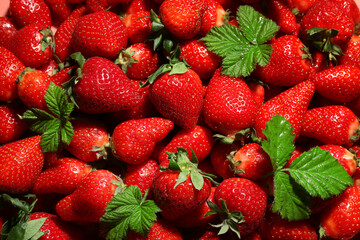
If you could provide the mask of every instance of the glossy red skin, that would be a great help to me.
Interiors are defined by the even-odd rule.
[[[229,159],[227,157],[231,152],[239,150],[241,148],[241,144],[239,142],[235,142],[232,144],[223,144],[220,142],[216,142],[210,155],[210,160],[213,167],[217,174],[223,178],[224,179],[231,178],[235,176],[234,172],[231,169],[231,163]]]
[[[82,232],[80,227],[73,225],[70,224],[64,221],[56,215],[48,213],[42,212],[35,212],[30,215],[29,221],[41,218],[46,218],[46,219],[43,225],[41,226],[40,231],[46,232],[48,233],[38,239],[41,240],[55,240],[59,239],[66,240],[80,240],[85,239],[84,235]]]
[[[0,159],[0,163],[2,167],[0,169],[0,190],[12,194],[20,194],[28,192],[32,186],[35,182],[41,171],[44,163],[44,156],[40,147],[40,136],[35,136],[13,142],[0,146],[0,155],[2,156]]]
[[[51,59],[47,62],[47,63],[36,69],[39,70],[40,70],[44,72],[50,76],[51,76],[57,71],[58,65],[55,60]]]
[[[306,13],[309,9],[317,0],[291,0],[292,6],[293,7],[297,8],[301,13]]]
[[[351,64],[357,66],[355,67],[360,67],[360,36],[356,35],[353,35],[350,39],[343,51],[343,55],[339,57],[339,64]]]
[[[260,83],[252,82],[247,82],[247,84],[249,87],[252,93],[253,93],[254,99],[258,108],[264,103],[266,91],[264,85]]]
[[[81,120],[74,120],[71,122],[74,129],[74,135],[69,145],[66,145],[65,148],[67,150],[77,158],[85,162],[92,162],[101,159],[102,157],[97,156],[97,152],[93,151],[93,146],[99,147],[103,147],[109,143],[109,134],[105,126],[99,123],[94,121],[90,122]]]
[[[148,118],[133,120],[129,120],[119,124],[114,130],[112,134],[111,146],[114,156],[120,160],[126,162],[130,164],[138,164],[148,159],[152,153],[155,147],[156,143],[160,141],[167,136],[170,131],[174,128],[173,122],[167,119],[156,117]]]
[[[355,24],[358,24],[360,21],[360,11],[358,7],[356,2],[353,0],[331,0],[339,4],[341,9],[346,15],[351,16]]]
[[[331,238],[338,239],[352,239],[356,234],[360,232],[360,186],[351,186],[344,191],[336,201],[329,206],[326,210],[322,212],[321,217],[321,226],[325,231],[325,235]]]
[[[193,70],[189,69],[185,73],[169,75],[169,73],[164,74],[155,79],[154,83],[150,84],[150,99],[160,114],[169,119],[182,128],[192,130],[197,123],[203,104],[203,86],[200,78]]]
[[[10,51],[4,47],[0,46],[0,55],[2,56],[0,59],[0,101],[10,101],[18,98],[17,89],[17,85],[15,82],[20,72],[26,68],[24,64]]]
[[[48,7],[50,8],[53,19],[57,19],[59,22],[63,22],[71,13],[73,9],[72,10],[72,5],[67,1],[69,0],[44,0]]]
[[[213,131],[226,135],[233,135],[239,131],[253,126],[254,121],[258,110],[258,107],[253,95],[243,78],[228,77],[220,73],[220,69],[217,69],[210,81],[205,95],[203,112],[205,121]]]
[[[84,179],[91,170],[91,166],[86,166],[86,163],[77,159],[73,158],[62,158],[57,161],[54,165],[43,170],[37,179],[31,190],[32,193],[38,194],[57,193],[67,195],[72,193],[83,179]]]
[[[104,11],[106,11],[107,8],[109,8],[109,4],[108,6],[107,0],[85,0],[86,7],[86,11],[90,13],[94,13]]]
[[[25,122],[25,121],[20,119],[18,115],[22,115],[24,111],[24,109],[15,105],[12,105],[8,103],[3,103],[1,104],[0,105],[0,143],[7,143],[12,142],[19,139],[25,132],[28,128],[28,126]]]
[[[70,67],[63,69],[56,73],[51,76],[51,81],[56,85],[62,87],[62,84],[69,81],[70,80],[72,76],[71,76],[72,74],[69,75],[70,71],[77,67],[75,66],[70,66]]]
[[[130,109],[134,107],[139,103],[140,99],[139,93],[131,83],[119,66],[105,58],[99,57],[93,57],[86,60],[82,70],[82,77],[75,86],[75,100],[79,106],[80,110],[87,113],[102,113],[119,111],[125,109]]]
[[[260,107],[254,126],[257,136],[264,139],[265,137],[261,130],[266,128],[265,127],[266,122],[271,119],[274,115],[278,114],[285,117],[290,123],[293,128],[293,133],[295,134],[295,138],[299,137],[304,118],[310,101],[314,94],[315,90],[314,84],[310,81],[304,81],[285,91],[274,97],[266,102]]]
[[[284,34],[292,34],[296,35],[299,28],[296,18],[295,14],[292,12],[292,8],[285,3],[284,1],[278,0],[272,0],[267,3],[269,8],[268,12],[269,14],[268,16],[280,27],[280,31]]]
[[[133,14],[134,14],[141,11],[146,11],[150,12],[150,10],[155,10],[153,11],[158,12],[158,8],[159,8],[158,4],[154,1],[144,0],[131,0],[126,6],[126,15]]]
[[[191,69],[195,71],[203,81],[209,80],[213,75],[216,70],[220,67],[221,58],[208,50],[203,42],[196,39],[185,41],[180,43],[181,53],[181,57],[183,57],[187,63],[191,66]]]
[[[128,39],[128,33],[125,25],[119,16],[112,12],[108,11],[100,11],[83,16],[76,24],[72,37],[72,45],[75,51],[79,51],[87,58],[97,56],[107,58],[112,60],[116,58],[122,49],[126,47]]]
[[[3,16],[5,17],[0,17],[0,46],[7,48],[9,50],[10,50],[12,46],[11,42],[14,35],[16,34],[17,30],[17,29],[10,18]]]
[[[128,31],[128,39],[131,44],[144,42],[149,36],[151,32],[151,19],[147,17],[151,16],[150,15],[150,11],[137,11],[139,12],[134,12],[127,15],[123,18],[123,20],[125,24]]]
[[[51,26],[51,13],[49,8],[43,0],[31,0],[27,1],[19,0],[10,0],[10,16],[20,28],[30,24],[39,23],[46,26]]]
[[[76,25],[85,12],[86,9],[84,5],[72,11],[70,15],[64,20],[58,28],[54,36],[56,46],[55,53],[58,58],[63,62],[67,59],[66,58],[70,56],[74,51],[72,46],[71,43],[72,36]]]
[[[177,228],[167,221],[164,220],[160,218],[158,218],[150,229],[149,232],[148,237],[146,238],[137,233],[133,231],[130,232],[127,238],[127,240],[154,240],[161,239],[182,240],[181,232]]]
[[[253,181],[243,178],[230,178],[221,182],[217,187],[215,191],[214,197],[214,201],[220,208],[221,204],[221,198],[226,202],[227,207],[230,212],[235,211],[240,211],[242,214],[245,222],[237,224],[239,228],[241,236],[252,232],[258,227],[264,216],[266,208],[267,195],[263,189]]]
[[[180,130],[171,140],[165,147],[161,152],[159,156],[159,161],[160,163],[168,159],[168,154],[165,152],[176,152],[178,147],[182,147],[186,149],[189,155],[190,160],[192,159],[191,155],[192,155],[191,149],[193,150],[199,162],[203,161],[210,153],[215,142],[212,131],[208,128],[204,126],[197,125],[194,129],[190,131],[186,130]]]
[[[306,112],[301,133],[301,135],[313,138],[322,142],[325,144],[348,145],[352,146],[353,142],[350,137],[356,134],[354,132],[359,126],[359,122],[356,117],[354,113],[348,108],[344,106],[338,105],[328,106],[315,108],[311,109]]]
[[[329,151],[330,154],[339,161],[340,165],[343,166],[347,173],[351,176],[355,173],[356,169],[356,164],[357,164],[355,159],[356,157],[350,151],[343,147],[338,145],[328,144],[320,146],[321,149]]]
[[[201,25],[199,33],[199,36],[204,36],[209,32],[212,27],[216,26],[220,26],[224,24],[225,20],[224,18],[226,14],[225,10],[219,2],[215,0],[206,0],[208,6],[201,19]]]
[[[106,206],[111,200],[114,195],[115,190],[118,186],[111,182],[118,180],[109,170],[97,170],[91,172],[83,179],[75,190],[75,191],[58,202],[56,206],[56,213],[64,220],[74,222],[85,225],[92,223],[99,223],[100,219],[105,213]]]
[[[280,215],[276,213],[273,213],[269,208],[266,212],[264,220],[261,222],[259,230],[260,235],[262,240],[270,240],[274,239],[281,240],[291,240],[295,239],[304,240],[317,240],[318,238],[317,232],[315,228],[311,225],[309,221],[305,220],[291,221],[291,222],[285,219],[282,219]]]
[[[291,35],[285,35],[274,40],[271,45],[273,48],[268,64],[264,67],[258,66],[255,70],[254,74],[263,81],[268,84],[276,85],[281,86],[293,86],[297,84],[306,80],[309,76],[311,63],[308,59],[302,59],[302,55],[306,52],[300,49],[304,46],[301,41],[297,36]]]
[[[50,46],[46,47],[44,51],[41,50],[41,45],[40,41],[42,40],[43,36],[38,30],[45,29],[49,26],[45,25],[39,24],[29,24],[19,30],[13,39],[13,52],[23,63],[26,67],[36,68],[40,67],[45,64],[51,59],[53,55],[53,51]]]

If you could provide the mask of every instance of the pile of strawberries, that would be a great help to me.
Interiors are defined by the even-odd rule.
[[[360,102],[360,38],[357,34],[360,12],[354,0],[35,0],[10,0],[9,15],[0,18],[0,219],[1,239],[88,239],[217,239],[276,240],[360,239],[360,171],[358,167],[360,154],[359,128]],[[322,162],[322,156],[324,164],[312,165],[311,160]],[[333,168],[324,169],[331,160]]]

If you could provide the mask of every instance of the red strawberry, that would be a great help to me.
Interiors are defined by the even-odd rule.
[[[74,158],[61,158],[56,163],[42,171],[42,172],[37,179],[31,190],[33,193],[38,194],[57,193],[66,195],[72,193],[83,179],[90,173],[91,167],[84,164],[86,163]]]
[[[265,88],[263,84],[259,82],[247,82],[247,84],[253,94],[255,102],[256,102],[257,108],[258,108],[264,103],[266,91],[265,92]]]
[[[208,50],[203,42],[195,39],[187,41],[180,43],[181,55],[184,59],[199,76],[203,80],[207,80],[211,78],[216,70],[220,67],[221,58]]]
[[[53,240],[57,239],[68,240],[80,240],[85,239],[80,227],[73,225],[70,224],[66,222],[56,215],[48,213],[42,212],[35,212],[30,215],[29,221],[42,218],[46,218],[46,219],[43,225],[41,226],[40,231],[44,232],[47,234],[37,239],[42,240]]]
[[[10,13],[11,17],[16,23],[19,27],[23,27],[30,24],[39,23],[46,26],[51,26],[51,14],[49,8],[43,0],[32,0],[28,1],[18,0],[10,0]]]
[[[1,104],[0,105],[0,143],[8,143],[19,139],[25,132],[28,128],[27,124],[22,120],[18,117],[25,111],[22,107],[7,103],[3,103]]]
[[[86,11],[92,13],[104,11],[109,8],[109,6],[107,2],[107,0],[85,0],[86,6]]]
[[[359,127],[359,122],[357,118],[353,112],[348,108],[344,106],[338,105],[334,105],[332,106],[328,106],[316,108],[311,109],[306,112],[301,133],[301,135],[313,138],[322,142],[325,144],[348,145],[352,145],[357,135],[357,131],[356,131]]]
[[[72,38],[72,45],[75,51],[79,51],[87,58],[97,56],[111,59],[115,59],[119,54],[122,49],[126,47],[128,38],[127,28],[119,16],[112,12],[108,11],[100,11],[83,16],[77,23],[74,30]]]
[[[45,25],[35,24],[30,24],[20,29],[16,34],[13,39],[13,52],[27,67],[31,67],[36,68],[41,66],[45,64],[52,58],[53,54],[54,46],[54,42],[52,32],[50,28]]]
[[[350,40],[347,44],[344,49],[343,54],[339,59],[339,64],[351,64],[357,66],[355,67],[360,67],[360,36],[354,35],[353,35]]]
[[[97,170],[91,172],[83,179],[75,190],[75,191],[58,202],[56,206],[56,212],[63,220],[75,222],[83,224],[99,223],[101,217],[104,215],[106,206],[114,196],[115,190],[120,186],[115,183],[119,179],[109,171],[105,170]]]
[[[200,30],[202,17],[207,8],[207,2],[204,0],[165,0],[160,6],[159,11],[159,15],[162,22],[171,34],[180,39],[192,39],[198,34]]]
[[[265,129],[265,123],[273,117],[276,114],[283,116],[288,120],[293,128],[293,132],[295,135],[295,137],[299,137],[306,111],[312,97],[313,97],[315,90],[314,84],[310,81],[304,81],[285,91],[264,103],[260,108],[257,117],[255,121],[254,128],[256,132],[257,136],[264,139],[265,137],[262,132],[262,129]]]
[[[25,66],[14,54],[4,47],[0,46],[0,55],[2,56],[0,59],[0,101],[10,101],[16,99],[18,96],[17,89],[17,85],[15,81],[20,73],[26,68]]]
[[[109,135],[107,129],[100,123],[94,121],[76,120],[71,121],[74,131],[74,135],[69,145],[64,146],[66,149],[77,158],[85,162],[92,162],[98,160],[102,158],[106,155],[105,148],[109,143]]]
[[[74,51],[72,46],[71,43],[71,39],[76,25],[85,12],[85,8],[86,7],[82,6],[71,12],[71,13],[61,24],[57,30],[54,36],[55,43],[56,45],[55,52],[56,56],[60,59],[61,62],[64,62],[70,55]]]
[[[48,75],[51,76],[58,71],[58,65],[55,60],[51,59],[49,59],[49,61],[45,64],[40,67],[37,68],[37,70],[40,70],[44,72]]]
[[[128,39],[131,44],[144,42],[144,41],[148,39],[148,38],[151,33],[151,25],[150,12],[148,11],[137,11],[139,12],[134,12],[127,15],[123,18],[123,20],[125,24],[128,31]]]
[[[287,5],[285,1],[281,0],[272,0],[267,2],[268,10],[269,15],[268,13],[269,18],[276,22],[276,24],[280,27],[280,31],[284,34],[292,34],[296,35],[298,31],[299,27],[297,23],[296,17],[289,5]]]
[[[317,240],[318,236],[315,228],[311,225],[309,221],[305,220],[289,221],[287,219],[283,219],[279,214],[273,213],[269,208],[266,212],[264,220],[261,222],[259,230],[262,240],[270,240],[274,239],[281,240],[291,240],[295,239],[304,240]]]
[[[167,160],[168,156],[167,152],[176,152],[176,147],[182,147],[186,149],[189,155],[191,160],[191,148],[197,157],[199,162],[203,161],[210,153],[215,141],[213,137],[212,131],[206,127],[198,125],[191,131],[185,130],[180,130],[162,150],[159,156],[159,161],[160,163]]]
[[[271,53],[270,59],[265,67],[258,66],[255,70],[254,74],[261,80],[265,82],[265,83],[282,86],[293,86],[307,79],[309,75],[310,71],[310,63],[309,59],[303,57],[306,53],[302,42],[298,37],[291,35],[285,35],[274,40],[272,44],[273,50]]]
[[[18,83],[18,95],[22,102],[29,108],[36,108],[41,109],[45,111],[48,111],[47,105],[45,101],[44,96],[51,81],[50,76],[43,71],[30,69],[27,69],[20,73],[20,77]]]
[[[69,0],[44,0],[47,5],[50,9],[52,14],[52,18],[55,19],[61,23],[62,22],[71,14],[72,10],[73,10],[71,4],[67,1]]]
[[[127,4],[125,13],[128,15],[137,13],[138,12],[142,11],[146,11],[150,12],[152,10],[156,12],[158,12],[158,6],[155,1],[149,0],[129,0],[131,1]]]
[[[228,15],[222,6],[218,1],[214,0],[206,0],[208,6],[202,17],[201,21],[201,25],[199,33],[200,36],[204,36],[209,32],[212,27],[216,26],[220,26],[224,24],[227,20]]]
[[[291,0],[292,6],[294,8],[298,9],[300,13],[306,13],[317,0]]]
[[[70,67],[69,67],[59,71],[51,76],[51,81],[56,85],[62,87],[63,84],[71,80],[71,72],[76,66],[72,66]]]
[[[16,34],[17,30],[11,19],[7,17],[0,17],[0,46],[3,47],[8,48],[6,49],[10,50],[12,46],[11,42],[14,35]]]
[[[210,81],[205,95],[203,112],[205,121],[213,131],[226,135],[234,135],[241,130],[251,127],[253,124],[258,110],[256,102],[252,93],[242,77],[237,78],[224,75],[217,69]]]
[[[147,118],[135,120],[129,120],[122,123],[117,126],[114,130],[111,141],[111,145],[113,153],[116,157],[122,161],[132,164],[137,164],[142,162],[148,159],[152,153],[155,147],[156,142],[160,141],[167,136],[169,132],[173,129],[174,125],[172,121],[166,119],[155,117]]]
[[[25,193],[30,190],[30,189],[35,182],[41,171],[44,163],[44,156],[40,147],[40,136],[28,137],[30,138],[23,139],[0,146],[0,165],[2,166],[0,169],[0,191],[2,191],[13,194],[18,193]]]
[[[356,24],[360,23],[360,11],[357,4],[358,4],[356,1],[352,0],[332,0],[332,1],[337,3],[340,4],[340,8],[346,15],[351,16],[355,24]]]
[[[360,186],[351,186],[342,193],[327,209],[322,212],[321,217],[321,226],[323,235],[331,238],[338,239],[352,239],[356,234],[360,232]]]

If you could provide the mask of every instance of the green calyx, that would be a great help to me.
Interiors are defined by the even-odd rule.
[[[15,83],[17,83],[21,82],[21,81],[26,73],[31,72],[35,70],[34,68],[27,67],[22,71],[20,72],[16,80],[15,79]]]
[[[41,51],[45,51],[45,50],[48,46],[54,54],[55,50],[55,44],[54,35],[50,27],[45,28],[47,29],[40,29],[39,31],[43,36],[41,40],[40,39],[39,44],[41,44]]]
[[[130,47],[126,49],[122,51],[121,51],[118,57],[115,61],[115,64],[120,65],[124,73],[127,73],[127,68],[133,66],[130,64],[135,63],[139,61],[133,58],[133,57],[136,52],[131,50],[131,47]]]

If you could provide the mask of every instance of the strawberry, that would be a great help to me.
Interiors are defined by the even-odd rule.
[[[51,14],[49,8],[43,0],[32,0],[28,1],[18,0],[10,0],[10,15],[17,25],[22,28],[27,25],[37,23],[47,26],[51,26]]]
[[[10,18],[6,17],[0,17],[0,46],[3,47],[7,48],[9,51],[11,48],[11,42],[14,35],[16,34],[17,30],[17,29]]]
[[[155,147],[156,142],[160,141],[167,136],[169,132],[173,129],[174,125],[172,121],[166,119],[155,117],[147,118],[135,120],[129,120],[119,124],[114,130],[112,136],[111,142],[111,146],[113,153],[119,160],[132,164],[137,164],[142,162],[148,159],[153,151]]]
[[[158,9],[159,7],[155,1],[149,0],[130,0],[130,2],[126,5],[126,9],[125,11],[126,15],[134,14],[141,11],[146,11],[150,13],[151,10],[158,12]]]
[[[344,49],[343,54],[339,59],[339,64],[351,64],[357,66],[355,67],[360,67],[360,36],[354,35],[353,35],[347,44]]]
[[[351,186],[344,191],[326,210],[321,213],[321,234],[331,238],[338,239],[352,239],[356,234],[360,232],[360,210],[359,206],[360,188],[359,186]]]
[[[182,129],[177,133],[165,147],[161,152],[159,156],[159,161],[160,163],[167,160],[168,156],[167,152],[176,152],[176,147],[182,147],[186,149],[189,155],[191,161],[191,149],[193,150],[199,162],[203,161],[210,153],[215,141],[212,135],[212,131],[208,128],[204,126],[197,125],[194,129],[190,131]]]
[[[109,8],[109,6],[107,2],[107,0],[85,0],[86,6],[86,11],[92,13],[104,11]]]
[[[199,33],[201,25],[202,17],[207,8],[207,2],[204,0],[190,0],[192,1],[184,0],[165,0],[160,6],[159,11],[159,15],[162,22],[166,29],[177,38],[182,39],[191,39],[195,37]]]
[[[106,206],[110,201],[119,185],[115,184],[120,180],[108,170],[97,170],[91,172],[80,182],[75,191],[58,202],[56,206],[56,213],[64,220],[79,223],[86,225],[99,222],[101,217],[104,215]]]
[[[300,13],[306,13],[317,0],[291,0],[292,7],[297,9]]]
[[[19,75],[18,88],[18,95],[22,102],[29,108],[37,108],[48,112],[48,108],[44,98],[44,96],[51,81],[50,76],[44,72],[39,70],[35,70],[27,68]]]
[[[24,64],[10,51],[4,47],[0,46],[0,55],[2,56],[0,59],[0,101],[10,101],[16,99],[18,96],[17,89],[17,85],[15,81],[20,73],[26,68]]]
[[[348,108],[344,106],[338,105],[328,106],[315,108],[311,109],[306,112],[301,131],[301,135],[308,137],[313,138],[320,141],[325,144],[348,145],[352,145],[357,135],[357,131],[356,131],[359,127],[359,122],[357,118],[353,112]]]
[[[247,82],[247,84],[249,88],[253,94],[255,102],[256,102],[257,108],[261,108],[259,107],[264,103],[266,91],[265,90],[266,85],[265,87],[261,82],[257,82],[256,81],[252,82]]]
[[[40,67],[37,68],[37,70],[40,70],[46,73],[47,75],[51,76],[58,71],[58,65],[56,61],[52,59],[49,59],[49,61]]]
[[[235,78],[223,75],[218,68],[210,80],[205,96],[203,112],[205,121],[212,130],[219,133],[232,136],[239,131],[252,126],[254,122],[258,109],[254,97],[246,83],[242,77]]]
[[[50,9],[52,14],[53,19],[55,19],[61,23],[62,22],[71,14],[72,10],[73,10],[71,4],[67,1],[69,0],[44,0],[44,1]]]
[[[83,179],[90,173],[91,167],[84,164],[86,163],[74,158],[63,158],[56,161],[57,162],[43,171],[41,173],[37,179],[31,190],[32,193],[38,194],[57,193],[67,195],[72,193]]]
[[[139,43],[143,42],[147,40],[151,33],[151,25],[152,27],[150,16],[150,12],[148,11],[136,11],[138,12],[134,12],[127,15],[123,18],[124,23],[128,31],[128,39],[131,44]]]
[[[24,112],[24,110],[21,106],[17,106],[13,104],[6,103],[2,103],[0,106],[0,143],[8,143],[19,139],[25,132],[28,128],[27,124],[22,120],[18,117]]]
[[[318,236],[315,228],[311,225],[309,221],[305,220],[289,221],[286,219],[281,218],[281,216],[276,213],[273,213],[269,208],[266,212],[264,220],[261,222],[259,230],[262,239],[267,240],[273,239],[282,240],[290,240],[294,239],[309,240],[317,240]]]
[[[356,24],[360,23],[360,11],[357,5],[357,2],[353,0],[332,0],[332,1],[337,3],[340,4],[340,8],[346,15],[351,16],[355,24]]]
[[[31,67],[36,68],[41,66],[47,63],[51,59],[53,55],[54,45],[53,34],[50,28],[44,25],[36,24],[29,24],[19,30],[13,39],[13,52],[27,67]]]
[[[41,171],[44,163],[44,156],[40,147],[40,136],[36,136],[23,139],[0,146],[0,155],[2,156],[0,159],[1,168],[0,171],[0,191],[2,191],[13,194],[18,193],[25,193],[30,190],[30,189],[35,182]]]
[[[215,0],[206,0],[208,6],[203,15],[201,19],[201,25],[199,33],[200,36],[204,36],[209,32],[212,27],[216,26],[220,26],[227,22],[228,14],[219,2]]]
[[[305,58],[306,54],[304,45],[298,37],[291,35],[285,35],[274,40],[271,45],[273,49],[271,53],[270,59],[267,65],[263,67],[259,66],[256,69],[254,73],[256,77],[268,84],[283,86],[293,86],[307,79],[309,75],[310,71],[310,63],[309,59]]]
[[[282,34],[296,35],[298,31],[299,27],[297,23],[296,17],[289,5],[288,5],[282,0],[272,0],[267,2],[268,10],[269,15],[268,13],[269,18],[276,22],[280,27],[280,30]]]
[[[317,73],[313,76],[312,80],[315,84],[315,88],[318,93],[327,98],[335,101],[342,102],[349,102],[354,100],[360,97],[360,88],[356,87],[360,84],[360,68],[353,65],[348,64],[346,65],[341,65],[335,66]]]
[[[71,80],[71,75],[73,75],[72,73],[73,69],[77,66],[73,66],[66,68],[55,73],[56,74],[51,75],[51,82],[52,82],[58,86],[62,87],[63,84]]]
[[[74,130],[74,135],[69,145],[64,146],[67,150],[77,158],[85,162],[92,162],[101,159],[106,156],[105,146],[106,148],[109,143],[109,135],[107,129],[101,123],[94,121],[78,120],[74,120],[71,122]]]
[[[208,50],[203,42],[195,39],[191,40],[180,42],[181,55],[184,59],[199,76],[203,80],[209,80],[213,75],[216,70],[220,67],[221,58]]]
[[[71,40],[75,27],[77,23],[84,14],[86,9],[85,6],[81,6],[71,12],[71,13],[61,24],[57,30],[54,36],[55,44],[56,44],[55,55],[59,58],[61,62],[64,62],[70,55],[74,51],[72,46],[71,44]]]
[[[56,215],[44,212],[35,212],[30,215],[29,221],[42,218],[46,218],[46,219],[43,225],[41,226],[40,231],[47,233],[43,236],[38,239],[40,240],[51,239],[74,240],[80,240],[85,239],[84,237],[84,233],[82,232],[80,227],[73,225],[70,224],[66,222]]]
[[[128,38],[127,28],[119,16],[112,12],[108,11],[100,11],[83,16],[76,24],[72,37],[72,45],[75,51],[79,51],[87,58],[97,56],[114,60],[119,54],[122,49],[126,47]]]

